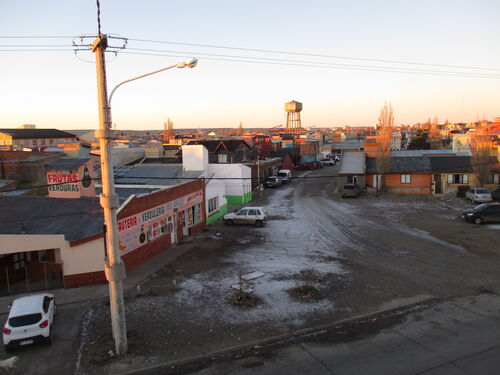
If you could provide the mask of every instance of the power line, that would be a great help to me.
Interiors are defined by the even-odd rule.
[[[310,53],[287,51],[248,48],[227,46],[190,43],[152,40],[128,38],[129,41],[163,44],[168,44],[198,47],[245,51],[250,52],[255,52],[279,54],[293,55],[325,58],[338,59],[354,60],[377,62],[396,64],[415,65],[440,67],[468,69],[500,71],[500,68],[469,66],[443,64],[414,62],[398,60],[393,60],[356,57],[348,56],[331,55]]]
[[[309,64],[289,63],[268,61],[254,60],[250,57],[243,57],[250,60],[244,60],[236,58],[226,58],[204,57],[204,60],[224,61],[248,63],[252,63],[273,65],[292,66],[316,68],[350,70],[363,71],[370,71],[409,74],[430,75],[472,78],[479,78],[498,79],[500,76],[476,74],[474,73],[463,73],[445,72],[437,73],[430,71],[411,71],[395,70],[395,68],[387,68],[383,67],[377,68],[362,68],[346,66],[340,66],[318,65],[314,62]],[[122,51],[123,54],[140,55],[151,56],[174,57],[185,57],[189,55],[188,53],[182,55],[178,55],[157,53],[150,53],[130,52]]]
[[[485,75],[486,74],[468,72],[435,70],[431,70],[412,68],[389,67],[369,65],[365,65],[347,64],[299,60],[281,59],[262,57],[251,57],[236,55],[226,55],[188,51],[180,51],[160,50],[136,48],[127,48],[128,50],[135,51],[170,53],[179,53],[191,55],[201,55],[217,57],[248,59],[260,61],[271,61],[291,63],[308,64],[323,65],[327,66],[340,67],[373,68],[378,69],[387,69],[405,72],[422,72],[443,73],[462,74],[467,75],[471,74],[476,75],[483,75],[486,77],[496,78],[500,78],[500,75],[496,74]]]

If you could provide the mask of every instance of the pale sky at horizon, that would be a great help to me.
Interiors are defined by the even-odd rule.
[[[500,9],[500,1],[376,1],[255,1],[251,2],[190,0],[185,2],[100,0],[102,32],[135,39],[201,44],[267,50],[291,51],[312,54],[491,68],[498,70],[476,70],[472,72],[499,78],[480,78],[354,70],[354,65],[453,71],[466,70],[446,67],[392,64],[308,56],[261,53],[235,50],[129,41],[126,52],[140,52],[132,48],[161,50],[163,54],[198,57],[199,63],[195,69],[174,69],[121,86],[113,97],[113,120],[119,129],[161,129],[167,118],[172,120],[175,128],[236,127],[242,122],[244,127],[270,127],[285,123],[284,103],[293,99],[303,103],[302,119],[305,126],[367,126],[375,124],[380,109],[386,100],[392,103],[396,123],[413,124],[437,116],[440,121],[472,121],[500,116],[498,85],[500,81],[500,24],[497,20]],[[78,59],[71,50],[60,52],[21,52],[19,45],[47,44],[70,45],[73,36],[95,34],[97,30],[96,2],[91,0],[55,1],[3,1],[0,6],[0,36],[72,36],[64,39],[0,39],[0,128],[16,127],[22,124],[36,124],[38,128],[78,129],[94,129],[98,127],[98,115],[95,65]],[[108,53],[107,71],[109,92],[120,81],[181,61],[184,57],[120,54],[116,58]],[[348,64],[349,70],[276,64],[262,64],[215,60],[208,54],[304,61],[317,66],[323,63]],[[82,59],[93,61],[93,53],[84,51],[77,54]]]

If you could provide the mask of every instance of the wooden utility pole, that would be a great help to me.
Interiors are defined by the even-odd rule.
[[[111,128],[111,111],[108,103],[105,62],[105,53],[108,43],[105,35],[100,34],[92,45],[92,50],[95,54],[96,58],[99,114],[100,129],[95,133],[100,142],[100,151],[102,186],[102,193],[100,197],[100,203],[103,208],[106,231],[107,256],[105,260],[105,271],[106,277],[109,282],[110,304],[112,329],[116,353],[121,356],[126,353],[128,347],[127,342],[123,288],[123,279],[125,279],[125,268],[120,256],[118,244],[117,219],[117,209],[119,205],[119,198],[115,192],[111,159],[111,142],[114,134]]]

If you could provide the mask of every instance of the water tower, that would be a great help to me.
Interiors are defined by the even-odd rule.
[[[285,110],[287,113],[286,132],[288,133],[297,134],[301,132],[301,124],[300,113],[302,109],[302,103],[293,100],[290,102],[285,103]]]

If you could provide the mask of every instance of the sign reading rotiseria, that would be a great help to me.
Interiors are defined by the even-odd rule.
[[[49,168],[46,173],[48,186],[49,197],[62,198],[78,198],[84,196],[95,196],[95,190],[93,176],[93,168],[91,162],[89,161],[73,170],[51,169]]]

